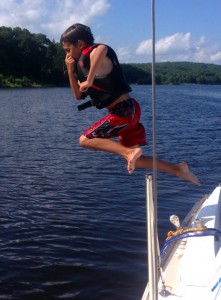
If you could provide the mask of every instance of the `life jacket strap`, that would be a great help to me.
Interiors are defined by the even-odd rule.
[[[93,106],[93,102],[94,101],[90,100],[85,102],[84,103],[77,106],[78,107],[78,111],[80,111],[92,106]]]

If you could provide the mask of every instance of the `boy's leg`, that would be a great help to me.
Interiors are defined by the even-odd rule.
[[[114,153],[124,158],[127,162],[127,169],[130,174],[134,171],[137,158],[141,156],[142,152],[142,149],[137,147],[138,148],[129,148],[122,145],[110,139],[101,138],[97,138],[89,139],[83,135],[82,135],[79,140],[81,146],[86,148],[108,152]]]
[[[153,164],[152,157],[142,155],[142,150],[138,147],[134,148],[130,148],[120,145],[120,144],[109,139],[104,139],[100,138],[88,139],[83,134],[80,138],[80,145],[86,148],[114,153],[124,158],[127,162],[127,169],[130,174],[134,171],[135,168],[149,169],[153,169]],[[162,160],[157,159],[157,170],[163,172],[179,177],[183,179],[191,182],[196,185],[200,185],[199,181],[195,175],[190,171],[186,163],[169,163]]]
[[[200,183],[197,177],[190,171],[188,166],[185,162],[179,163],[171,163],[163,161],[164,160],[157,159],[157,171],[159,171],[167,173],[176,176],[193,183],[196,185],[200,185]],[[152,169],[153,169],[153,158],[149,156],[147,156],[141,155],[136,161],[135,167],[137,168]]]

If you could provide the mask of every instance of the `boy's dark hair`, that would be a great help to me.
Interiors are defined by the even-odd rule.
[[[76,44],[78,40],[81,40],[85,42],[86,44],[91,45],[94,43],[94,38],[92,33],[90,27],[84,25],[79,23],[77,23],[67,28],[61,36],[60,42],[66,42],[70,43],[74,45]]]

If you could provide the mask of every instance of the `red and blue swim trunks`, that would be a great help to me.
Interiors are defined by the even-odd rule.
[[[109,139],[114,137],[118,137],[121,144],[127,147],[131,147],[137,145],[147,145],[146,136],[144,126],[140,122],[141,111],[138,103],[134,98],[130,98],[119,103],[104,117],[94,124],[83,133],[88,139],[99,138],[104,138]]]

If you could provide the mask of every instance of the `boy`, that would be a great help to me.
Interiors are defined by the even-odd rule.
[[[81,136],[79,140],[81,146],[86,148],[114,153],[124,158],[127,163],[127,169],[130,175],[137,168],[153,169],[152,157],[142,155],[141,145],[147,145],[144,126],[139,122],[141,113],[139,103],[128,95],[131,89],[125,80],[115,52],[109,46],[102,44],[94,44],[94,38],[89,27],[78,23],[68,28],[61,36],[61,41],[63,48],[66,52],[65,62],[67,67],[70,85],[74,95],[77,100],[84,99],[89,95],[92,100],[78,106],[79,110],[84,109],[92,105],[96,106],[98,109],[107,108],[109,114],[97,122],[84,132]],[[186,163],[170,163],[157,159],[157,170],[171,174],[193,183],[199,186],[199,181],[195,175],[191,173]],[[119,137],[120,144],[112,140],[113,137]]]

